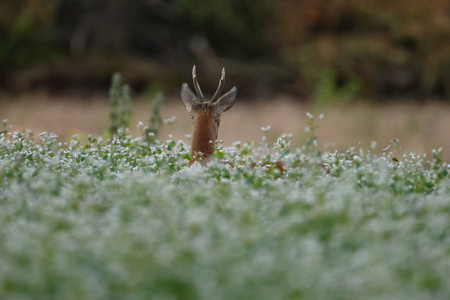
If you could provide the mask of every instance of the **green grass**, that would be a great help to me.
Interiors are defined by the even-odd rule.
[[[68,142],[60,142],[55,135],[43,133],[36,137],[30,132],[3,131],[0,135],[0,299],[316,299],[450,299],[450,255],[450,184],[447,165],[440,160],[440,151],[434,151],[430,160],[403,152],[394,146],[377,156],[375,146],[339,153],[317,153],[315,139],[310,140],[303,148],[291,148],[289,135],[281,136],[274,145],[265,141],[245,144],[237,142],[230,148],[218,147],[215,155],[219,158],[205,167],[188,167],[188,145],[170,139],[149,144],[145,138],[133,138],[120,129],[113,139],[89,138],[82,142],[76,135]],[[284,161],[284,173],[257,162]]]

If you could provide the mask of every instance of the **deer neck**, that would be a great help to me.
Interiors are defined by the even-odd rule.
[[[216,139],[216,130],[215,126],[214,121],[210,115],[200,112],[195,118],[193,124],[192,140],[191,151],[191,156],[195,159],[199,156],[198,153],[202,153],[202,157],[207,160],[211,157],[214,150],[213,146]]]

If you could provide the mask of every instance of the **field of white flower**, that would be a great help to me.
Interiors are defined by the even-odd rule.
[[[264,140],[256,143],[236,143],[230,148],[217,147],[215,160],[206,167],[187,167],[189,156],[188,145],[173,140],[148,142],[144,139],[131,137],[124,130],[111,139],[74,137],[63,143],[55,135],[44,133],[34,136],[32,132],[11,132],[6,128],[0,134],[0,299],[268,299],[450,299],[450,191],[449,166],[441,161],[439,150],[434,151],[431,159],[404,152],[394,144],[381,155],[375,155],[376,145],[342,153],[321,153],[317,151],[311,115],[311,139],[301,148],[291,147],[289,134],[282,136],[273,144]],[[265,162],[283,161],[282,172]]]

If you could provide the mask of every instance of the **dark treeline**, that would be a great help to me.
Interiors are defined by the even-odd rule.
[[[182,81],[189,80],[191,64],[197,64],[199,77],[206,89],[214,89],[222,65],[227,66],[227,81],[239,85],[241,93],[248,96],[288,93],[321,101],[328,101],[334,98],[353,98],[357,96],[385,97],[446,98],[450,96],[450,1],[445,0],[233,0],[50,0],[0,0],[0,82],[2,89],[13,92],[40,90],[59,92],[105,90],[114,71],[120,71],[136,92],[161,89],[174,94]]]

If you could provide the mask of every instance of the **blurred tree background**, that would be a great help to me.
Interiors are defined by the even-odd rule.
[[[226,66],[228,82],[239,85],[241,95],[252,96],[285,93],[324,102],[367,96],[376,98],[405,97],[417,99],[450,97],[450,1],[444,0],[171,0],[0,0],[0,85],[2,89],[14,93],[42,90],[57,93],[106,91],[113,73],[119,70],[137,94],[155,90],[163,90],[167,93],[177,93],[181,82],[188,80],[192,64],[198,64],[202,85],[207,90],[214,90],[222,65]]]

